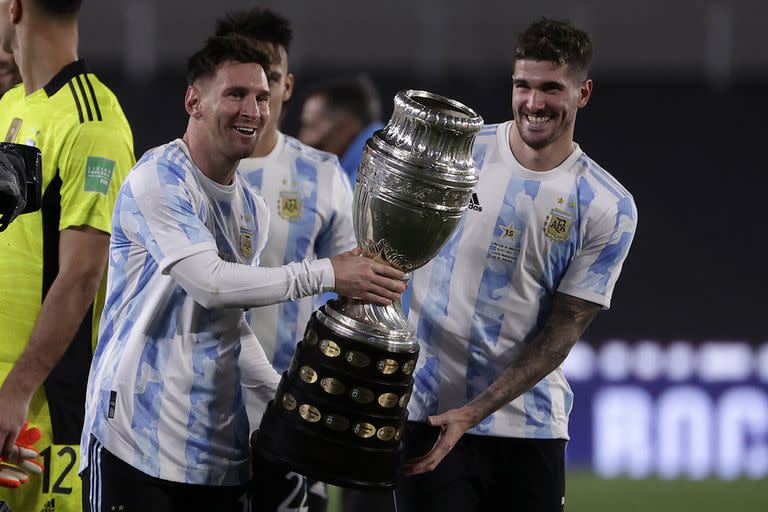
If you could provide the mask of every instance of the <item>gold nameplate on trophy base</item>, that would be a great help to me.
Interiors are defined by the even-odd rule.
[[[297,403],[294,397],[289,393],[284,393],[282,396],[281,402],[283,406],[286,410],[293,411],[296,407]]]
[[[332,358],[339,356],[341,352],[341,350],[338,344],[331,340],[324,339],[320,344],[320,351],[325,355]]]
[[[399,366],[397,361],[393,359],[384,359],[377,362],[377,369],[382,373],[387,375],[392,374],[396,372]]]
[[[377,432],[377,436],[379,440],[386,441],[390,441],[395,437],[396,433],[396,429],[391,426],[386,426],[380,428]]]
[[[391,408],[398,404],[398,396],[393,393],[385,393],[379,396],[378,401],[379,405],[385,408]]]
[[[311,423],[318,422],[321,418],[321,414],[319,410],[313,406],[308,404],[304,404],[299,407],[299,413],[302,418],[307,421]]]
[[[376,434],[377,430],[375,426],[369,423],[365,422],[355,423],[353,430],[356,435],[361,438],[369,438]]]
[[[303,366],[300,370],[300,376],[301,380],[307,383],[311,384],[317,381],[318,376],[314,369],[308,366]]]

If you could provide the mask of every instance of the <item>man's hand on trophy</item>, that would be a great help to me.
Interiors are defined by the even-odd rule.
[[[357,248],[330,258],[335,274],[335,291],[341,295],[347,297],[360,299],[382,305],[387,305],[400,298],[406,287],[404,280],[406,274],[385,263],[378,262],[362,255],[362,249]]]

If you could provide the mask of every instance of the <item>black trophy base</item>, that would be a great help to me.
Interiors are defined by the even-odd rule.
[[[270,414],[270,410],[274,405],[274,401],[270,401],[259,429],[252,435],[251,446],[269,461],[289,468],[310,478],[341,487],[385,490],[394,488],[401,475],[401,451],[381,450],[339,443],[301,428],[299,424],[287,420],[279,414]]]

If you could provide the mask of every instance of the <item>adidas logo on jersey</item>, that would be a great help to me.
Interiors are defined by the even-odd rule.
[[[41,510],[41,512],[55,512],[55,498],[49,501],[45,504]]]
[[[471,209],[476,210],[474,211],[482,212],[483,209],[480,205],[477,193],[473,193],[470,199],[468,207]]]

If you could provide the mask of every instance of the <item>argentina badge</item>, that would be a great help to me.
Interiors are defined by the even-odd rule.
[[[240,227],[240,251],[243,257],[250,260],[253,256],[253,236],[252,231],[244,227]]]

